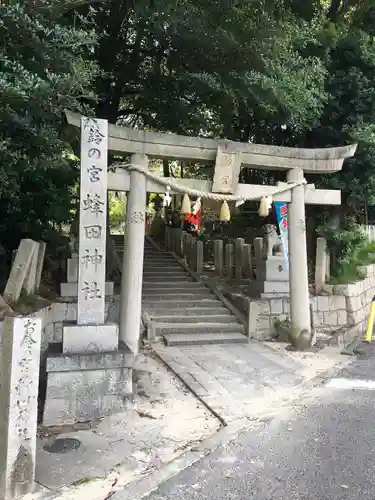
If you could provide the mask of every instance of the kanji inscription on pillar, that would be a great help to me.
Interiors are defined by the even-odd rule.
[[[2,402],[0,414],[0,471],[0,498],[14,498],[12,492],[16,491],[20,495],[25,495],[33,490],[34,484],[36,443],[38,396],[42,323],[41,319],[29,317],[7,317],[4,322],[0,353],[0,365],[2,369],[0,380],[0,398]]]
[[[78,291],[77,325],[98,324],[103,324],[105,317],[105,272],[107,200],[107,162],[108,140],[108,124],[106,120],[83,117],[81,121],[81,164],[80,187],[80,217],[79,250]]]

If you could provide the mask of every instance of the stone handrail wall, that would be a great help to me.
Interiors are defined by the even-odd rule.
[[[173,252],[180,257],[184,259],[187,265],[194,271],[198,273],[203,273],[205,263],[209,264],[214,274],[219,277],[224,277],[228,279],[236,278],[236,280],[251,279],[253,275],[252,262],[251,245],[245,243],[244,239],[238,238],[232,243],[226,243],[221,239],[212,239],[208,243],[179,228],[174,228],[166,227],[165,238],[165,245],[166,249]]]

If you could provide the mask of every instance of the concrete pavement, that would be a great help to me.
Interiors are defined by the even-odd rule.
[[[331,380],[316,388],[296,404],[283,410],[281,415],[256,430],[244,432],[234,442],[206,457],[202,460],[169,480],[148,496],[147,500],[253,500],[359,500],[375,498],[375,356],[372,348],[366,355],[354,360],[352,364]],[[116,499],[122,499],[120,492]]]

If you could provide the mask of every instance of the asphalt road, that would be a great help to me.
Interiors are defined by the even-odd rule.
[[[313,500],[340,499],[351,500],[375,500],[375,356],[372,352],[366,359],[357,359],[331,381],[315,389],[295,406],[286,410],[282,416],[266,424],[259,430],[242,434],[235,442],[205,458],[194,466],[174,476],[146,499],[151,500]],[[354,383],[358,386],[354,389],[349,386]]]

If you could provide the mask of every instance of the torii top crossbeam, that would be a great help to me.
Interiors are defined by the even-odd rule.
[[[152,157],[174,159],[193,159],[199,161],[216,161],[218,146],[229,152],[241,152],[241,167],[249,167],[258,169],[279,170],[289,170],[294,167],[303,169],[305,173],[333,173],[341,170],[344,160],[354,155],[356,149],[356,145],[331,148],[314,149],[294,148],[253,144],[216,139],[198,138],[166,133],[148,132],[109,124],[108,149],[115,153],[142,153]],[[80,115],[66,111],[68,123],[80,128]]]

